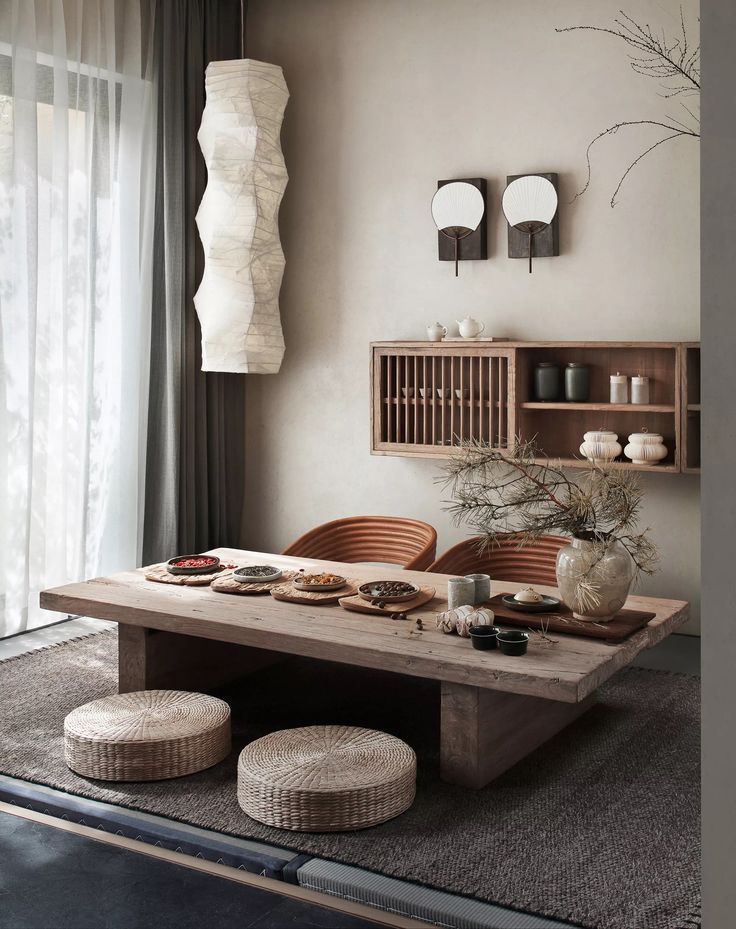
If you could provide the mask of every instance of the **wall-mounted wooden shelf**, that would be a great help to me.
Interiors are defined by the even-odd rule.
[[[624,446],[630,433],[645,430],[661,433],[670,455],[657,466],[637,466],[625,459],[613,463],[616,468],[674,473],[699,471],[699,427],[700,423],[699,350],[697,343],[575,342],[452,342],[375,342],[371,347],[372,413],[372,453],[416,457],[447,457],[449,449],[473,438],[503,452],[513,445],[515,436],[535,439],[545,455],[571,469],[588,466],[578,453],[584,432],[604,428],[615,431]],[[533,367],[542,361],[586,363],[590,371],[590,403],[538,402],[533,393]],[[647,375],[650,379],[650,404],[643,405],[608,403],[610,374]]]
[[[519,409],[530,410],[573,411],[587,411],[639,413],[653,412],[666,413],[675,413],[675,404],[626,404],[592,403],[554,402],[531,401],[519,403]]]

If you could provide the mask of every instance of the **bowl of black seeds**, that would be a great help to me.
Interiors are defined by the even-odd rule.
[[[242,583],[262,583],[274,581],[280,579],[282,575],[282,571],[274,566],[264,565],[252,565],[238,568],[233,571],[233,575],[235,579]]]

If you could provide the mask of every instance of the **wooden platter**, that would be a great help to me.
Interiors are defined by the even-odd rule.
[[[271,596],[277,600],[306,605],[324,605],[338,602],[343,597],[347,597],[357,594],[357,589],[362,581],[346,578],[346,584],[338,590],[322,592],[297,590],[292,583],[280,583],[273,587],[270,592]]]
[[[517,612],[504,605],[501,598],[508,594],[502,593],[495,596],[485,604],[493,610],[497,621],[503,624],[535,629],[543,629],[547,632],[563,633],[616,642],[621,641],[644,626],[655,617],[657,613],[634,610],[622,610],[610,621],[603,623],[584,621],[574,618],[570,609],[563,604],[555,612],[545,613],[529,613]]]
[[[340,605],[347,610],[376,615],[382,615],[404,613],[425,605],[435,597],[436,588],[428,586],[421,586],[419,592],[415,597],[408,601],[393,603],[388,603],[382,608],[358,595],[342,595],[339,600]]]
[[[166,564],[159,564],[146,569],[145,574],[146,580],[160,583],[184,586],[208,586],[225,572],[231,570],[230,566],[222,566],[216,571],[212,571],[208,573],[187,575],[179,575],[171,574],[167,569]]]
[[[276,580],[261,582],[240,582],[230,570],[227,574],[216,575],[211,584],[211,589],[219,593],[246,595],[267,594],[273,589],[296,577],[298,572],[292,571],[286,571]]]

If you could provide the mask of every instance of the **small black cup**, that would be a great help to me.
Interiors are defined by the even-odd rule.
[[[497,648],[497,637],[500,631],[498,627],[492,626],[476,626],[470,628],[470,636],[473,647],[480,650],[488,650]]]
[[[518,631],[505,631],[499,633],[497,638],[498,646],[503,653],[510,656],[520,656],[526,654],[529,638],[529,634]]]

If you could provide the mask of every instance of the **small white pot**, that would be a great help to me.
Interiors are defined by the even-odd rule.
[[[624,449],[624,453],[634,464],[655,465],[667,456],[668,451],[663,442],[663,435],[654,433],[642,432],[629,435],[629,442]]]
[[[437,342],[442,341],[447,334],[447,328],[437,322],[426,328],[428,339],[433,342]]]
[[[600,431],[592,431],[584,433],[584,441],[580,447],[580,453],[593,464],[610,462],[620,455],[622,451],[622,447],[618,440],[618,435],[612,431],[602,430]]]

